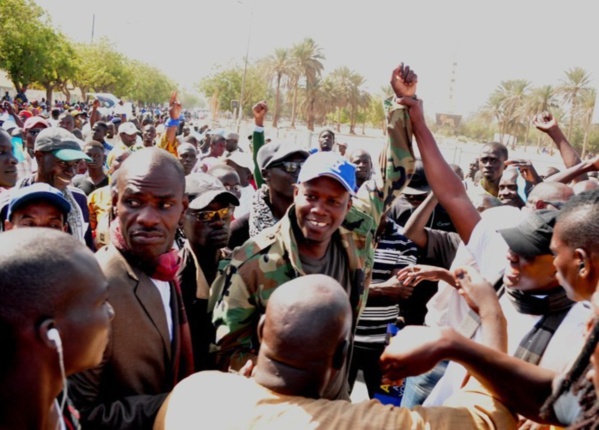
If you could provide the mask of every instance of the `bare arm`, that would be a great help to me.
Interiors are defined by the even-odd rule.
[[[567,184],[576,179],[581,177],[581,175],[589,172],[598,170],[599,164],[599,156],[589,160],[585,160],[563,171],[557,173],[553,175],[546,179],[546,182],[559,182]]]
[[[533,124],[541,131],[545,133],[550,137],[557,147],[566,167],[569,168],[581,163],[581,159],[575,149],[571,145],[562,131],[554,117],[549,112],[545,111],[538,115],[533,120]],[[573,178],[571,182],[579,182],[589,179],[585,172],[577,177]]]
[[[405,97],[400,100],[401,104],[408,106],[413,133],[419,147],[428,181],[440,203],[449,214],[458,232],[464,243],[468,243],[473,229],[480,220],[480,215],[470,200],[462,182],[443,157],[432,134],[426,125],[422,109],[421,101]]]
[[[178,139],[176,139],[177,125],[173,125],[168,128],[165,123],[166,128],[165,132],[159,141],[156,147],[166,150],[177,158]],[[180,118],[182,107],[177,98],[177,93],[175,90],[171,95],[169,103],[169,116],[171,120],[177,120]]]
[[[428,236],[425,230],[426,224],[438,202],[433,192],[431,192],[427,197],[423,203],[419,205],[417,209],[412,213],[405,225],[404,230],[404,235],[413,242],[420,248],[426,248],[428,241]]]

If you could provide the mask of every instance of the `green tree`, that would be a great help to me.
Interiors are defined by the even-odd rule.
[[[80,44],[76,46],[77,54],[79,61],[79,70],[73,81],[76,86],[80,88],[84,99],[89,91],[100,92],[109,92],[121,97],[127,94],[132,81],[131,68],[128,61],[122,54],[115,50],[114,45],[104,38],[98,42],[93,44]]]
[[[150,103],[162,103],[168,100],[172,91],[176,88],[176,84],[162,72],[156,68],[139,61],[131,61],[129,64],[129,74],[133,77],[125,95],[129,99],[145,104]]]
[[[295,73],[294,104],[291,127],[295,126],[295,119],[297,103],[297,95],[300,79],[303,79],[305,84],[305,96],[304,111],[308,129],[312,131],[314,130],[316,96],[317,84],[324,69],[321,60],[326,59],[321,49],[312,38],[307,38],[292,48],[292,54],[295,65]]]
[[[213,72],[208,76],[202,79],[196,86],[199,92],[203,93],[206,97],[211,100],[210,104],[217,114],[220,109],[227,111],[230,109],[231,101],[238,100],[241,92],[241,85],[243,77],[243,68],[237,65],[225,68],[217,65],[213,68]],[[250,114],[252,104],[263,98],[267,91],[267,81],[258,66],[249,64],[247,70],[244,97],[241,102],[244,107],[244,114]]]
[[[48,35],[49,21],[44,11],[31,0],[1,0],[0,5],[0,68],[6,71],[14,86],[18,89],[31,83],[42,80],[44,71],[47,66],[50,56],[50,47],[46,43]]]
[[[53,98],[53,91],[57,88],[64,92],[66,90],[68,99],[69,97],[68,83],[76,76],[78,69],[78,64],[74,47],[68,38],[63,34],[55,31],[48,27],[39,30],[45,34],[47,46],[51,50],[47,64],[42,73],[41,77],[38,81],[46,91],[46,99],[50,102]]]
[[[581,157],[583,160],[587,152],[588,142],[592,127],[592,119],[595,108],[595,104],[597,96],[596,90],[590,88],[582,92],[579,99],[580,103],[579,108],[580,108],[581,120],[583,131],[583,137]]]
[[[275,102],[272,127],[277,127],[280,115],[281,86],[285,84],[289,76],[292,72],[292,58],[289,50],[284,48],[277,48],[273,54],[267,58],[265,66],[266,68],[269,81],[275,81],[275,86],[276,90],[275,97]]]
[[[567,133],[568,139],[571,139],[573,131],[575,118],[578,114],[581,93],[589,89],[590,81],[590,76],[582,67],[576,67],[570,69],[565,72],[565,78],[561,78],[561,84],[558,88],[558,92],[566,103],[570,105],[570,112]]]

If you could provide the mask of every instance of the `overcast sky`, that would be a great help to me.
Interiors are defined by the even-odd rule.
[[[278,47],[288,47],[310,36],[322,47],[325,54],[325,74],[344,64],[365,76],[369,90],[375,92],[388,83],[391,70],[401,60],[413,66],[419,76],[419,93],[429,111],[446,111],[450,109],[449,94],[452,64],[457,62],[454,112],[468,114],[484,104],[488,96],[503,79],[528,79],[535,85],[558,84],[567,69],[579,66],[591,73],[594,87],[599,83],[598,26],[594,2],[579,0],[562,1],[516,0],[491,1],[474,0],[428,1],[373,0],[352,2],[336,0],[206,0],[198,1],[170,0],[158,2],[151,0],[36,0],[51,16],[54,24],[74,40],[90,42],[92,18],[95,13],[95,38],[108,37],[122,53],[158,67],[183,86],[190,87],[208,73],[214,64],[241,62],[246,50],[252,12],[249,58],[253,60],[269,55]]]

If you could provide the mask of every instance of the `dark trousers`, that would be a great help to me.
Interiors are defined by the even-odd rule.
[[[348,378],[350,386],[350,391],[352,390],[358,371],[362,369],[369,396],[372,400],[376,392],[384,393],[380,389],[382,374],[380,369],[379,360],[384,349],[384,345],[368,347],[363,347],[354,344],[353,352],[350,367]]]

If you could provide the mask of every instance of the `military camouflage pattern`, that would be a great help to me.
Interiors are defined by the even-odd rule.
[[[264,312],[270,295],[279,285],[304,274],[291,222],[296,222],[293,205],[279,223],[250,239],[233,253],[231,262],[219,275],[212,285],[209,310],[214,309],[213,321],[216,327],[217,363],[222,370],[240,369],[248,359],[254,359],[259,346],[256,330],[259,319]],[[388,144],[381,154],[381,178],[371,180],[363,185],[353,200],[353,204],[337,234],[343,248],[347,251],[349,276],[352,288],[349,294],[354,314],[354,327],[365,301],[372,273],[375,232],[382,214],[400,194],[409,181],[414,169],[414,165],[409,118],[405,109],[392,101],[387,101],[385,105],[388,116]]]

